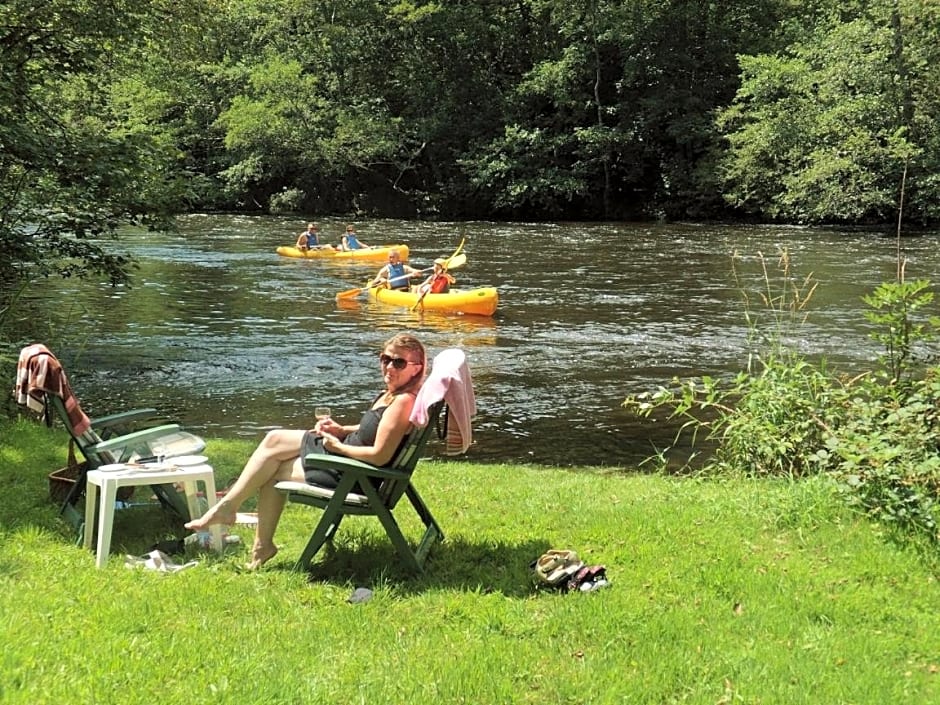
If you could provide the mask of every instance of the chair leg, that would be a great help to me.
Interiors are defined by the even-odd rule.
[[[339,523],[340,519],[334,516],[325,509],[321,518],[304,549],[296,565],[296,570],[309,571],[313,559],[317,553],[327,540],[332,537]]]
[[[381,505],[376,511],[376,515],[383,525],[390,539],[404,562],[407,568],[416,573],[422,572],[423,568],[417,557],[411,548],[408,542],[402,533],[396,521],[389,510]]]
[[[397,522],[391,512],[381,500],[376,489],[369,483],[363,490],[368,497],[377,517],[385,529],[388,536],[406,565],[412,572],[418,573],[422,572],[422,566],[403,534]]]
[[[346,514],[339,514],[334,521],[331,528],[327,533],[325,540],[327,542],[332,542],[337,531],[345,515]]]
[[[406,493],[414,509],[421,519],[426,528],[415,552],[416,559],[422,567],[434,544],[444,539],[444,534],[441,528],[434,518],[415,487],[409,484]]]
[[[309,571],[313,558],[327,540],[331,540],[335,534],[343,517],[342,508],[346,498],[355,483],[355,479],[351,474],[344,476],[335,490],[305,548],[296,565],[297,570]]]
[[[173,485],[161,484],[156,484],[150,486],[154,494],[162,506],[178,515],[184,521],[189,521],[191,518],[187,502],[176,490]]]

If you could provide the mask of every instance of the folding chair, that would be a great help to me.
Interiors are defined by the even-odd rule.
[[[138,409],[92,419],[86,416],[72,391],[66,374],[57,358],[43,345],[37,344],[23,348],[20,355],[14,392],[17,402],[42,415],[51,427],[53,414],[60,419],[70,433],[69,456],[72,464],[76,448],[86,462],[80,465],[79,474],[61,507],[61,513],[73,526],[80,527],[85,513],[76,511],[74,506],[84,495],[87,472],[106,464],[147,460],[154,458],[154,446],[163,445],[166,457],[198,453],[206,447],[202,438],[181,430],[179,424],[164,424],[138,430],[129,430],[160,415],[155,408]],[[162,504],[185,519],[189,518],[188,506],[179,494],[166,485],[151,485],[153,491]]]
[[[403,447],[388,466],[378,467],[343,456],[311,454],[304,457],[304,468],[309,469],[337,470],[342,473],[339,485],[334,489],[293,481],[277,482],[275,487],[286,494],[289,501],[318,508],[324,510],[297,564],[298,569],[309,570],[311,562],[324,543],[332,540],[343,518],[348,515],[377,516],[408,569],[420,573],[433,545],[444,538],[443,532],[412,482],[413,473],[433,430],[437,428],[441,438],[444,432],[438,429],[440,419],[446,420],[447,413],[442,399],[428,407],[428,424],[413,430]],[[393,514],[402,496],[407,498],[425,527],[424,533],[414,549],[403,534]]]

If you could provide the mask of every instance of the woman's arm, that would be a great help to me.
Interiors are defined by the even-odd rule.
[[[379,271],[376,275],[370,282],[367,288],[374,286],[385,280],[387,280],[389,275],[388,269],[388,265],[384,265]]]
[[[346,438],[349,434],[359,430],[359,424],[351,425],[342,425],[331,418],[327,418],[318,421],[315,425],[313,431],[322,435],[331,435],[341,440]]]
[[[392,402],[382,415],[378,427],[374,444],[370,446],[349,446],[334,436],[324,435],[324,447],[329,451],[378,466],[383,466],[391,461],[402,440],[410,431],[412,426],[409,419],[416,398],[410,394],[400,394]]]

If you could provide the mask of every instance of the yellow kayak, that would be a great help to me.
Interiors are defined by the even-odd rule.
[[[304,251],[292,246],[279,246],[276,251],[278,255],[295,258],[339,260],[346,261],[364,260],[369,261],[386,259],[390,250],[394,249],[398,250],[403,261],[408,261],[409,247],[403,244],[393,245],[374,246],[370,248],[346,251],[331,249],[316,249]]]
[[[483,287],[469,290],[452,290],[448,293],[436,294],[429,293],[425,295],[419,307],[428,310],[458,312],[468,314],[491,316],[495,313],[498,301],[498,294],[495,287]],[[370,298],[385,304],[410,308],[415,306],[420,295],[411,291],[402,291],[373,287],[368,290]]]

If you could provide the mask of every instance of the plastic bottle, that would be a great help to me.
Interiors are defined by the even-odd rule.
[[[200,529],[193,535],[195,538],[188,537],[189,540],[196,543],[200,547],[205,549],[211,547],[212,537],[208,529]],[[202,516],[209,508],[206,498],[202,496],[198,496],[196,500],[197,512],[197,516]]]

